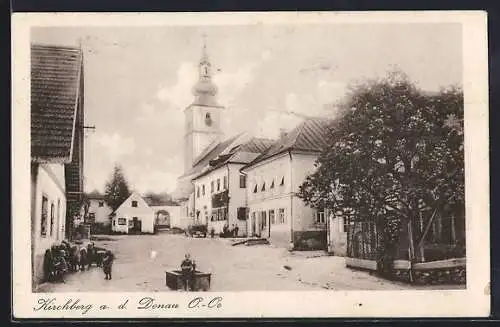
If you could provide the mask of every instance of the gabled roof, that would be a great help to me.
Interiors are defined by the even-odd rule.
[[[212,147],[213,148],[201,157],[198,157],[193,166],[190,170],[180,177],[188,176],[199,173],[202,169],[208,165],[211,160],[215,158],[229,148],[242,134],[237,134],[239,135],[234,136],[219,143]]]
[[[68,164],[72,158],[73,136],[75,132],[77,106],[82,72],[82,50],[78,48],[57,46],[39,45],[33,44],[31,48],[31,154],[32,160],[43,161],[61,161]]]
[[[333,120],[329,118],[317,117],[309,117],[289,132],[282,136],[275,142],[263,153],[241,169],[244,169],[264,160],[284,152],[292,150],[299,150],[311,152],[321,152],[323,148],[327,145],[328,131]]]
[[[123,201],[120,205],[113,213],[113,214],[120,210],[129,199],[136,199],[143,202],[147,208],[152,210],[148,203],[140,194],[136,192],[132,192],[128,198]]]
[[[228,153],[222,154],[211,160],[209,163],[210,166],[194,177],[193,180],[206,175],[211,172],[229,163],[234,163],[245,164],[249,163],[259,156],[263,152],[274,142],[273,140],[253,137],[245,143],[236,145],[231,148]]]

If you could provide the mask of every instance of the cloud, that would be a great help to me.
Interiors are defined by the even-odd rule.
[[[168,103],[175,108],[184,108],[192,101],[193,97],[192,93],[190,91],[197,80],[198,73],[196,65],[191,62],[183,62],[179,67],[176,74],[177,78],[175,85],[167,86],[164,85],[160,87],[156,94],[157,99],[164,103]]]
[[[262,61],[267,61],[271,59],[272,55],[270,50],[265,50],[261,53],[261,57]]]
[[[168,129],[174,128],[182,125],[184,121],[184,116],[183,109],[170,106],[166,103],[158,101],[149,101],[151,102],[146,102],[141,105],[139,111],[140,114],[136,117],[136,122],[141,124],[144,126],[155,127],[162,127]]]
[[[256,136],[274,139],[278,138],[280,133],[280,129],[284,129],[288,131],[292,129],[298,125],[303,119],[297,116],[284,113],[277,112],[272,110],[267,110],[264,115],[257,123],[255,128],[253,132]]]
[[[326,104],[335,102],[341,99],[346,93],[346,84],[341,82],[336,81],[320,80],[317,85],[317,95],[318,101],[322,104]]]
[[[248,84],[252,82],[253,78],[253,70],[257,67],[257,63],[248,63],[239,67],[236,71],[230,72],[223,72],[219,73],[214,76],[214,83],[218,86],[219,90],[218,96],[221,103],[226,106],[231,105],[233,101]]]
[[[116,132],[112,134],[108,134],[104,133],[95,135],[94,137],[95,141],[99,146],[103,148],[103,152],[112,159],[116,160],[125,155],[131,154],[136,150],[136,145],[134,139],[121,136],[121,135]]]
[[[172,192],[175,190],[179,173],[175,171],[169,171],[167,167],[153,167],[145,165],[136,165],[130,166],[127,170],[131,174],[127,176],[134,189],[141,193],[152,192]]]

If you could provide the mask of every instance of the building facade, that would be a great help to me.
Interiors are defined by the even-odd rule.
[[[102,226],[111,226],[111,218],[110,216],[113,211],[107,204],[104,200],[104,196],[95,194],[87,194],[88,204],[88,219],[89,223],[94,224],[102,224]]]
[[[240,172],[241,168],[264,152],[271,144],[272,140],[252,137],[247,134],[242,134],[232,145],[229,151],[224,151],[219,155],[210,161],[209,166],[204,169],[204,171],[193,179],[195,194],[194,198],[195,214],[195,224],[206,224],[209,231],[213,229],[216,234],[221,233],[225,224],[230,230],[238,226],[238,236],[247,236],[247,225],[246,221],[248,212],[246,193],[246,176]]]
[[[138,193],[134,192],[117,208],[113,214],[112,221],[112,231],[116,233],[132,234],[135,233],[154,233],[155,212]]]
[[[63,47],[44,45],[31,45],[31,254],[32,283],[34,287],[45,279],[44,264],[44,254],[54,244],[58,243],[70,235],[73,215],[79,212],[83,189],[83,54],[80,48]]]
[[[314,209],[308,206],[296,195],[302,182],[315,170],[314,163],[322,149],[326,144],[326,135],[330,120],[321,118],[308,118],[291,131],[283,135],[265,152],[240,170],[247,175],[247,195],[249,211],[248,230],[250,235],[269,238],[271,242],[279,246],[286,246],[298,250],[327,249],[327,217],[324,210]]]

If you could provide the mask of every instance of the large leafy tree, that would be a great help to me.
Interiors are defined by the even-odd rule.
[[[307,203],[316,207],[326,207],[334,210],[354,213],[354,219],[375,221],[385,231],[384,254],[391,251],[387,250],[396,243],[399,229],[409,223],[415,224],[423,207],[430,207],[439,210],[463,211],[464,201],[463,100],[462,90],[457,87],[451,87],[432,94],[421,91],[402,72],[396,71],[388,74],[384,79],[368,81],[351,87],[346,101],[341,105],[338,116],[331,128],[329,145],[319,157],[316,163],[317,170],[307,178],[300,188],[299,195]]]
[[[114,210],[115,210],[130,196],[131,192],[127,181],[124,175],[123,168],[119,165],[115,165],[111,177],[105,186],[105,192],[104,197],[107,204]]]

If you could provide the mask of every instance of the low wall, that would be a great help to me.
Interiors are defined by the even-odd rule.
[[[391,279],[410,283],[427,285],[432,284],[466,284],[466,258],[457,258],[421,263],[414,263],[412,268],[413,276],[413,282],[410,278],[410,262],[406,260],[398,260],[394,261]],[[376,271],[377,266],[375,260],[366,260],[346,257],[346,266],[350,268],[371,270]]]
[[[317,250],[327,250],[327,237],[326,230],[315,230],[313,231],[293,231],[293,238],[294,250],[302,251]]]

